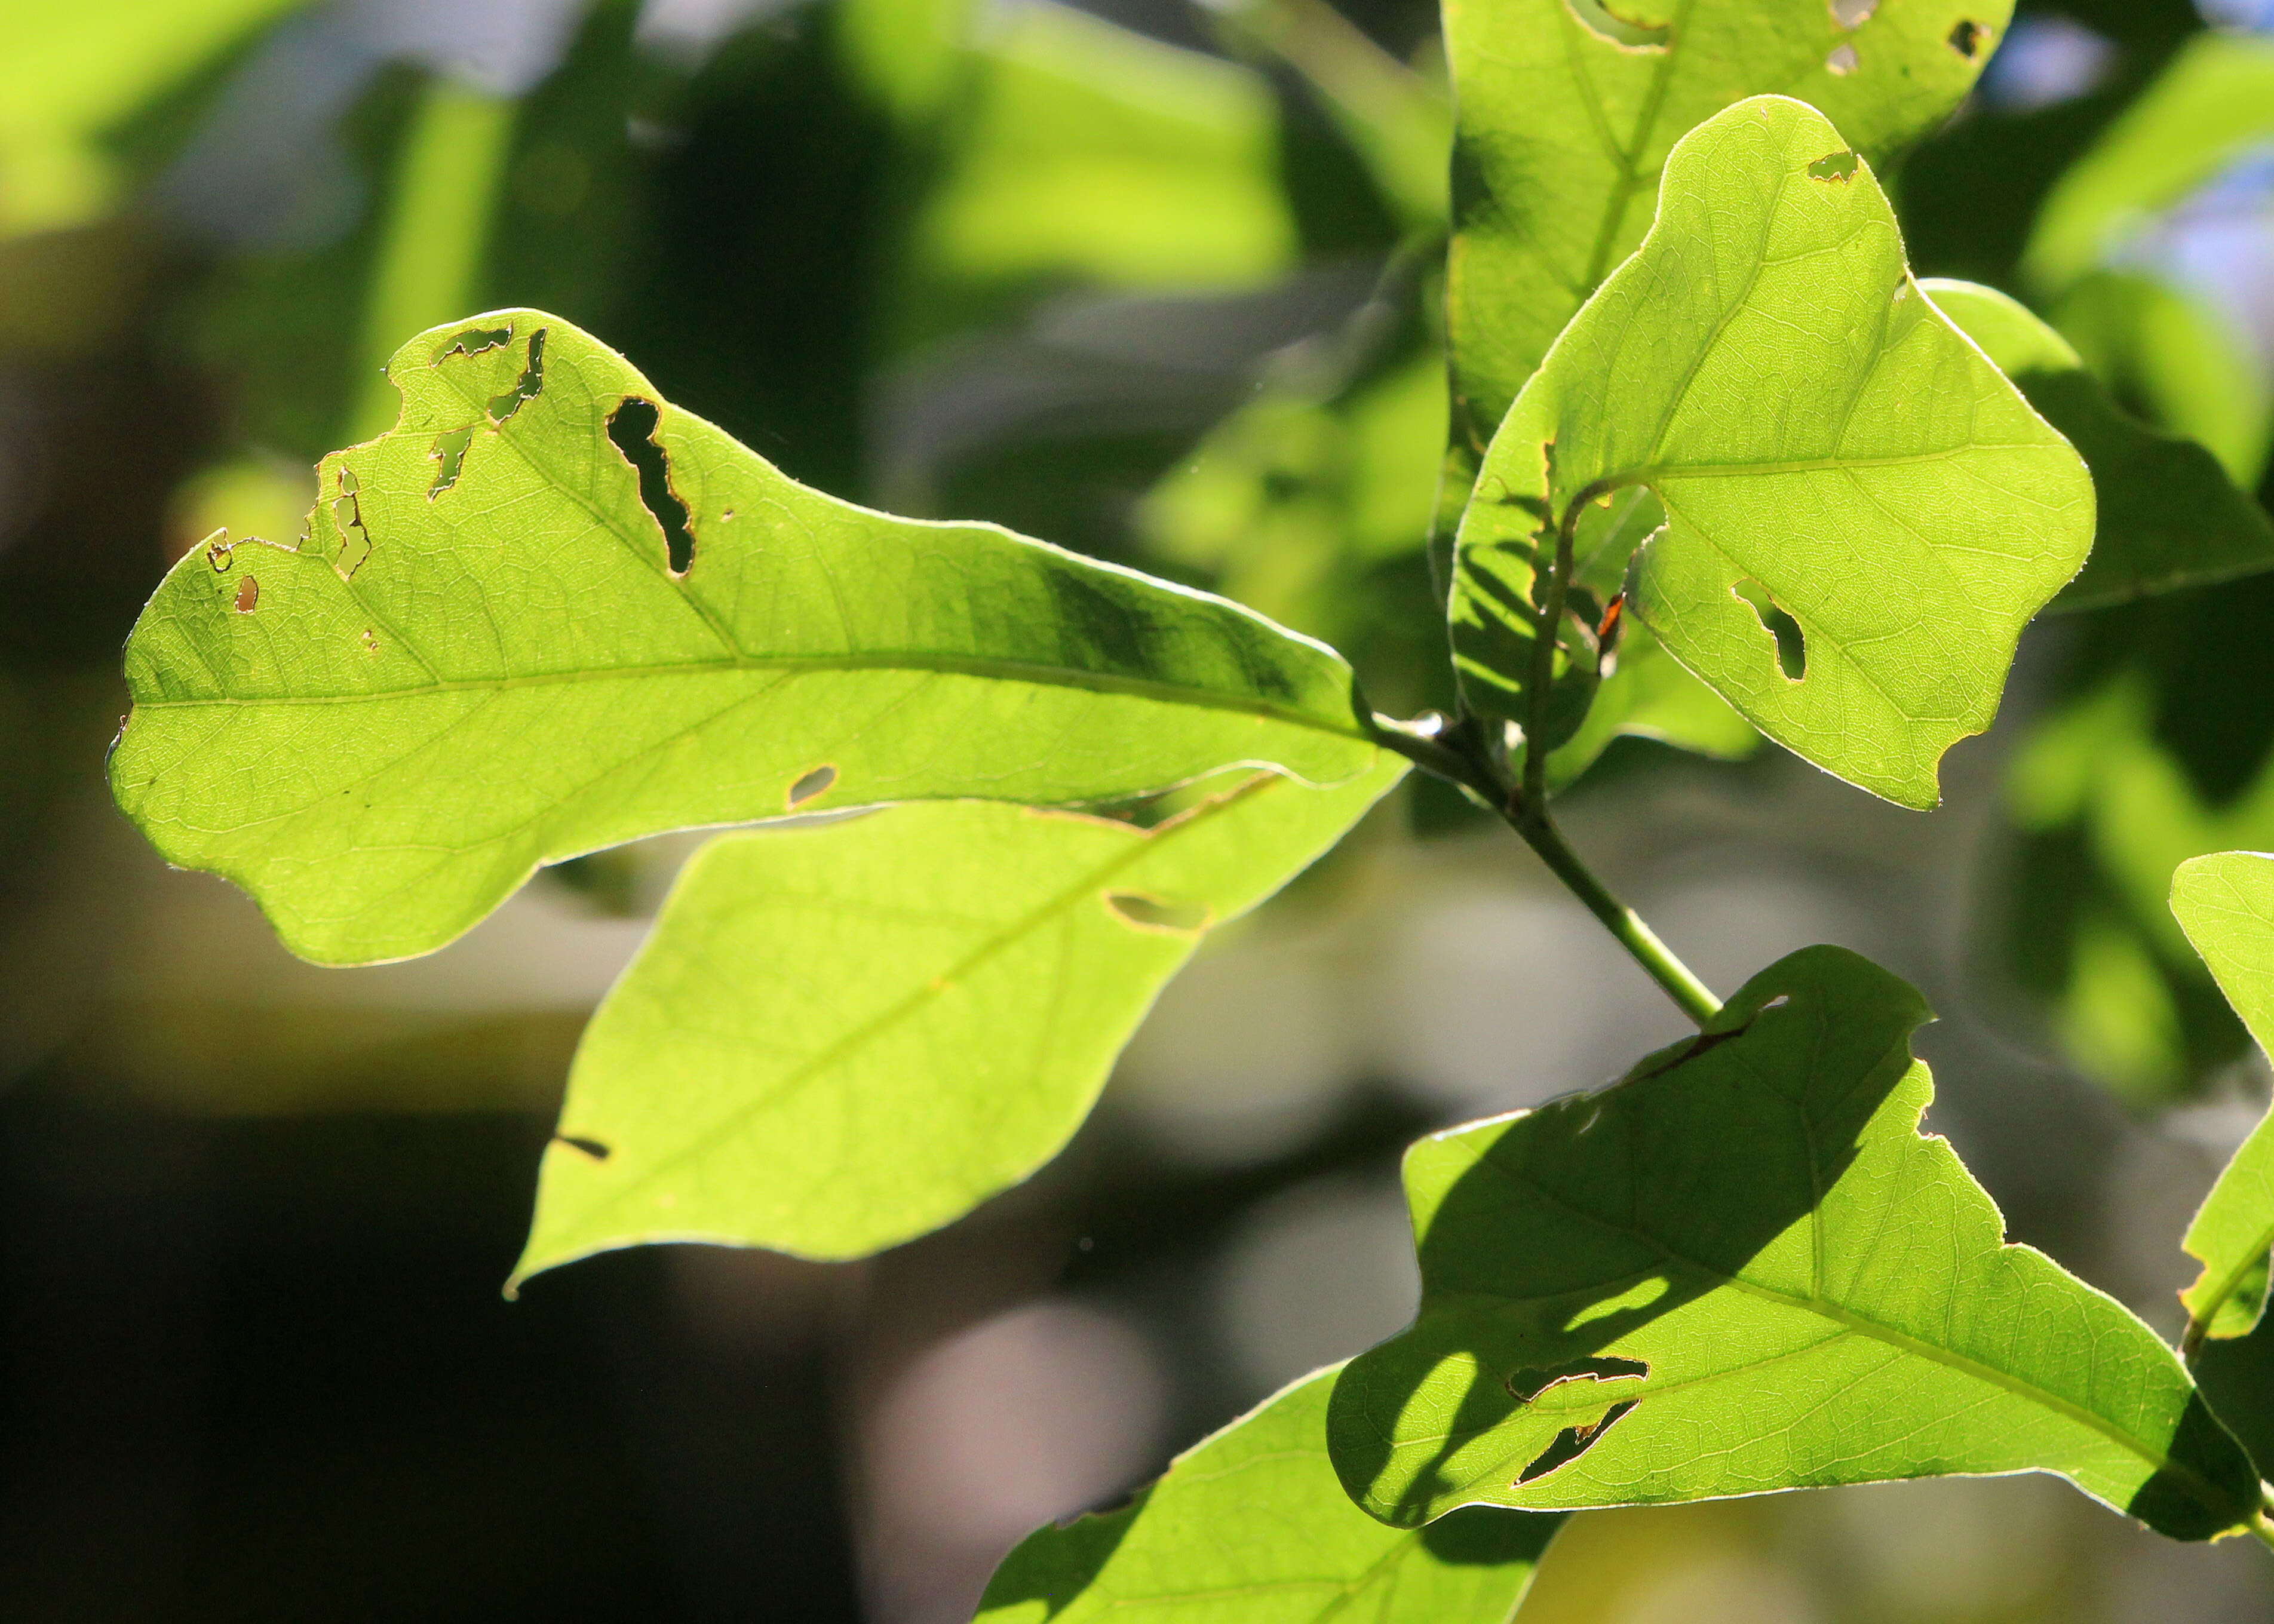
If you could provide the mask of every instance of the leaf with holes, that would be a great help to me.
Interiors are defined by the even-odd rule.
[[[2077,448],[2092,476],[2097,497],[2097,534],[2086,565],[2053,601],[2056,611],[2097,607],[2186,587],[2213,583],[2274,568],[2274,526],[2256,501],[2236,487],[2210,452],[2194,441],[2152,430],[2120,409],[2065,339],[2009,296],[1976,283],[1926,278],[1918,286],[2018,387],[2033,407]]]
[[[1672,655],[1766,734],[1833,773],[1903,805],[1934,806],[1943,751],[1991,722],[2021,628],[2078,571],[2094,531],[2092,482],[2074,450],[1922,295],[1909,277],[1893,214],[1873,176],[1818,113],[1789,99],[1761,97],[1727,110],[1685,138],[1668,161],[1658,221],[1642,247],[1590,300],[1532,378],[1495,438],[1461,530],[1452,616],[1462,687],[1472,708],[1563,741],[1583,715],[1595,654],[1570,601],[1555,617],[1563,663],[1533,717],[1533,561],[1566,547],[1585,578],[1616,572],[1623,560],[1600,560],[1589,522],[1603,499],[1646,487],[1667,517],[1626,562],[1627,605]]]
[[[2240,1448],[2211,1417],[2172,1352],[2127,1310],[2029,1247],[2000,1242],[2000,1214],[1942,1139],[1918,1132],[1932,1086],[1908,1040],[1929,1012],[1914,989],[1846,950],[1818,946],[1790,956],[1755,977],[1697,1037],[1651,1057],[1614,1087],[1424,1139],[1409,1153],[1405,1175],[1424,1280],[1415,1327],[1352,1363],[1330,1410],[1330,1448],[1344,1485],[1376,1516],[1409,1526],[1474,1502],[1543,1510],[1671,1501],[1936,1475],[2052,1471],[2172,1538],[2205,1539],[2252,1521],[2258,1479]]]
[[[1080,1624],[1096,1619],[1173,1619],[1178,1624],[1321,1624],[1347,1617],[1382,1624],[1491,1623],[1511,1616],[1562,1518],[1474,1508],[1419,1530],[1389,1530],[1351,1506],[1329,1464],[1324,1441],[1328,1402],[1339,1366],[1307,1376],[1176,1458],[1166,1474],[1121,1509],[1036,1530],[1002,1562],[982,1600],[976,1624]]]
[[[2197,1280],[2180,1295],[2191,1317],[2186,1337],[2190,1349],[2207,1339],[2225,1340],[2246,1336],[2258,1325],[2267,1300],[2270,1251],[2274,1251],[2274,1115],[2269,1115],[2237,1150],[2202,1205],[2184,1238],[2184,1249],[2203,1267]],[[2233,852],[2195,858],[2180,865],[2173,877],[2170,903],[2175,916],[2262,1049],[2274,1052],[2274,854]]]
[[[1403,774],[1404,761],[1387,753],[1351,785],[1320,792],[1263,773],[1148,831],[1106,819],[983,802],[907,807],[848,823],[719,837],[689,862],[639,955],[591,1022],[573,1065],[559,1139],[546,1151],[531,1240],[515,1279],[602,1250],[659,1240],[693,1239],[758,1245],[817,1259],[862,1256],[937,1226],[1028,1176],[1062,1147],[1091,1108],[1116,1056],[1157,993],[1211,929],[1258,904],[1342,835]]]
[[[562,320],[511,310],[425,334],[399,350],[390,369],[405,398],[398,427],[320,464],[320,497],[301,544],[221,538],[174,568],[137,623],[125,659],[135,709],[110,763],[117,800],[172,863],[222,874],[252,893],[293,951],[325,963],[375,961],[435,949],[478,921],[542,864],[658,831],[877,802],[961,796],[1066,805],[1142,794],[1238,763],[1269,767],[1321,785],[1349,780],[1374,759],[1341,658],[1240,607],[983,525],[898,520],[800,486],[716,428],[666,403],[625,360]]]
[[[1644,237],[1667,155],[1684,132],[1746,96],[1788,94],[1822,109],[1875,162],[1934,127],[1967,94],[2006,25],[2012,0],[1447,0],[1446,45],[1457,94],[1448,327],[1457,400],[1455,442],[1480,453],[1517,394],[1573,313]]]

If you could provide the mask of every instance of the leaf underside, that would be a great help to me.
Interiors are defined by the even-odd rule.
[[[907,806],[839,823],[719,836],[689,862],[636,959],[591,1020],[573,1066],[559,1135],[546,1154],[532,1234],[514,1280],[598,1251],[658,1240],[714,1240],[833,1259],[868,1254],[947,1222],[1026,1177],[1061,1147],[1089,1110],[1118,1053],[1160,989],[1212,928],[1261,902],[1337,838],[1402,776],[1404,763],[1386,753],[1357,781],[1326,791],[1260,774],[1148,831],[1100,818],[980,801]]]
[[[2247,1336],[2259,1323],[2267,1298],[2270,1249],[2274,1249],[2274,1114],[2252,1132],[2215,1183],[2184,1237],[2184,1251],[2203,1266],[2198,1279],[2180,1295],[2194,1320],[2211,1340]],[[2262,1049],[2274,1052],[2274,855],[2235,851],[2195,858],[2177,867],[2170,904],[2182,928]]]
[[[389,371],[405,398],[394,431],[323,460],[308,536],[297,546],[222,537],[173,569],[136,625],[125,661],[135,709],[110,763],[115,796],[170,862],[222,874],[252,893],[293,951],[322,962],[367,962],[432,951],[476,922],[541,864],[661,831],[894,801],[965,797],[1069,805],[1144,793],[1244,763],[1328,785],[1349,780],[1374,758],[1340,658],[1235,605],[985,526],[897,520],[802,487],[713,426],[671,406],[622,358],[561,320],[508,310],[426,333],[398,350]]]
[[[2007,295],[1977,284],[1945,279],[1924,279],[1920,289],[2016,384],[2028,402],[2074,446],[2092,475],[2097,500],[2096,535],[2087,564],[2049,605],[2054,611],[2086,610],[2274,568],[2274,523],[2255,500],[2235,486],[2214,455],[2195,441],[2153,430],[2120,410],[2065,338]]]
[[[1302,1380],[1184,1454],[1126,1508],[1035,1532],[1002,1563],[980,1604],[979,1624],[1074,1624],[1103,1617],[1173,1620],[1178,1624],[1324,1624],[1337,1619],[1385,1624],[1494,1624],[1512,1615],[1562,1518],[1480,1509],[1460,1513],[1423,1530],[1390,1530],[1350,1506],[1325,1455],[1326,1414],[1337,1368]]]
[[[1790,956],[1753,979],[1697,1039],[1653,1056],[1614,1088],[1420,1141],[1406,1162],[1425,1286],[1416,1327],[1352,1363],[1334,1395],[1330,1444],[1344,1484],[1375,1515],[1408,1526],[1472,1502],[1550,1510],[1669,1501],[1933,1475],[2052,1471],[2173,1538],[2203,1539],[2248,1520],[2259,1492],[2250,1462],[2205,1409],[2174,1355],[2125,1309],[2025,1246],[2000,1243],[2000,1216],[1944,1141],[1917,1132],[1932,1086],[1908,1041],[1928,1011],[1910,988],[1845,950],[1820,946]]]
[[[1526,724],[1535,551],[1552,552],[1555,524],[1583,500],[1647,487],[1668,520],[1626,568],[1627,605],[1674,657],[1761,731],[1828,771],[1902,805],[1934,806],[1943,751],[1991,722],[2020,630],[2084,561],[2095,523],[2091,481],[2074,451],[1910,282],[1892,210],[1871,171],[1813,109],[1766,96],[1735,106],[1685,137],[1668,162],[1659,218],[1643,245],[1592,297],[1525,388],[1495,436],[1461,529],[1452,613],[1458,673],[1473,710]]]

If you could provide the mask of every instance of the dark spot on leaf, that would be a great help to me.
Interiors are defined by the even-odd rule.
[[[794,808],[825,793],[835,784],[839,773],[834,766],[825,764],[815,768],[801,776],[790,787],[787,799],[788,807]]]
[[[248,574],[241,582],[234,598],[234,609],[240,613],[252,613],[257,606],[260,592],[257,578]]]
[[[564,1134],[555,1134],[556,1140],[582,1153],[595,1161],[605,1162],[612,1154],[611,1147],[604,1143],[590,1138]]]
[[[1634,1400],[1615,1405],[1597,1422],[1590,1425],[1567,1428],[1519,1475],[1517,1485],[1529,1484],[1573,1461],[1592,1447],[1621,1419],[1635,1407]]]
[[[451,345],[436,356],[434,364],[459,356],[473,356],[506,345],[512,339],[512,328],[508,326],[495,328],[470,329],[458,335]]]
[[[1948,37],[1948,44],[1962,56],[1971,61],[1977,56],[1992,31],[1988,25],[1969,19],[1962,19],[1954,27]]]
[[[233,545],[227,540],[225,529],[215,532],[207,541],[205,551],[213,569],[217,573],[225,573],[231,566],[233,560]]]
[[[543,386],[543,357],[547,329],[538,327],[530,335],[524,367],[512,388],[491,399],[486,410],[492,422],[501,426],[514,416],[526,402],[535,399],[541,392]]]
[[[1836,77],[1845,77],[1855,72],[1860,64],[1860,56],[1853,42],[1843,42],[1836,47],[1829,53],[1825,64],[1827,71]]]
[[[1670,24],[1645,25],[1619,16],[1599,0],[1564,0],[1569,11],[1582,26],[1600,39],[1629,50],[1654,51],[1666,49],[1672,37]]]
[[[440,435],[428,455],[440,464],[436,477],[427,493],[430,501],[449,489],[458,481],[474,432],[472,425]]]
[[[1843,184],[1852,179],[1859,166],[1858,155],[1850,150],[1829,154],[1809,164],[1806,173],[1812,178],[1834,184]]]
[[[655,439],[660,414],[652,402],[628,396],[608,419],[608,434],[611,441],[636,471],[640,499],[664,535],[668,569],[674,576],[684,576],[691,567],[696,543],[689,527],[689,510],[673,488],[667,455]]]
[[[1805,635],[1797,621],[1776,604],[1769,591],[1757,581],[1749,579],[1739,582],[1731,589],[1734,595],[1751,607],[1763,628],[1774,640],[1780,668],[1787,680],[1796,682],[1804,677],[1806,660]]]
[[[1212,910],[1204,903],[1178,902],[1134,892],[1109,892],[1104,897],[1107,906],[1126,923],[1139,929],[1187,935],[1202,929],[1210,920]]]

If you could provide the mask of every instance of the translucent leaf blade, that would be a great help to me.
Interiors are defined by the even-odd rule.
[[[110,763],[113,793],[170,862],[222,874],[252,893],[293,951],[324,962],[365,962],[431,951],[476,922],[541,864],[659,831],[892,801],[973,796],[1058,805],[1125,797],[1247,763],[1324,785],[1346,780],[1372,763],[1345,665],[1334,653],[1232,605],[983,525],[901,521],[802,488],[716,428],[669,405],[620,357],[559,319],[510,310],[422,335],[397,353],[391,372],[406,397],[395,430],[326,459],[305,542],[220,541],[176,567],[138,621],[125,659],[136,709]]]
[[[2274,1116],[2260,1124],[2230,1160],[2192,1222],[2182,1245],[2203,1267],[2197,1280],[2180,1295],[2190,1315],[2189,1340],[2226,1340],[2248,1335],[2258,1324],[2266,1303],[2270,1249],[2274,1249]],[[2171,908],[2238,1014],[2263,1050],[2274,1038],[2274,856],[2237,851],[2195,858],[2178,865],[2172,885]]]
[[[2001,1242],[1999,1213],[1942,1139],[1918,1132],[1932,1088],[1908,1040],[1927,1013],[1916,991],[1845,950],[1820,946],[1787,958],[1751,981],[1696,1040],[1653,1057],[1612,1089],[1422,1140],[1405,1172],[1423,1267],[1423,1301],[1415,1328],[1353,1361],[1333,1401],[1330,1442],[1344,1483],[1376,1515],[1410,1525],[1471,1502],[1546,1509],[1661,1502],[1931,1475],[2051,1471],[2172,1537],[2202,1539],[2253,1517],[2258,1481],[2239,1446],[2213,1421],[2173,1354],[2127,1311],[2029,1248]]]
[[[1338,1366],[1305,1378],[1183,1455],[1128,1507],[1033,1533],[999,1567],[980,1605],[979,1624],[1078,1624],[1095,1619],[1174,1620],[1178,1624],[1327,1624],[1329,1620],[1366,1619],[1375,1624],[1495,1624],[1513,1615],[1562,1517],[1465,1510],[1423,1531],[1388,1529],[1352,1507],[1336,1479],[1325,1449],[1326,1412]]]
[[[1764,733],[1832,773],[1903,805],[1931,808],[1939,799],[1937,764],[1950,744],[1990,725],[2021,629],[2083,563],[2095,523],[2091,481],[2073,449],[1911,283],[1893,214],[1871,170],[1821,116],[1796,102],[1764,96],[1730,109],[1685,137],[1668,162],[1658,219],[1644,244],[1576,317],[1500,426],[1459,535],[1455,628],[1502,627],[1509,644],[1530,647],[1532,560],[1572,508],[1636,485],[1656,492],[1668,522],[1633,555],[1627,603],[1669,652]],[[1526,660],[1486,651],[1462,661],[1463,690],[1486,713],[1525,720]]]
[[[1265,898],[1344,833],[1403,774],[1404,762],[1386,753],[1352,784],[1322,792],[1264,774],[1148,831],[1109,820],[979,801],[906,807],[841,823],[721,836],[690,861],[636,960],[592,1019],[575,1059],[558,1137],[545,1155],[532,1235],[514,1279],[599,1251],[651,1241],[689,1239],[757,1245],[820,1259],[862,1256],[944,1223],[1028,1176],[1062,1147],[1091,1108],[1116,1056],[1164,983],[1213,928]]]
[[[2076,447],[2093,477],[2097,508],[2096,536],[2086,565],[2050,605],[2058,612],[2097,607],[2191,586],[2213,583],[2274,568],[2274,524],[2254,499],[2237,488],[2210,451],[2191,440],[2159,432],[2123,412],[2060,335],[2007,295],[1976,283],[1927,278],[1918,287],[2014,381],[2034,409]]]

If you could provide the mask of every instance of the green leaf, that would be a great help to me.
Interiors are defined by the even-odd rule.
[[[1101,1618],[1176,1620],[1176,1624],[1318,1624],[1359,1618],[1372,1624],[1493,1624],[1512,1617],[1562,1517],[1464,1510],[1425,1530],[1389,1530],[1352,1507],[1336,1480],[1325,1451],[1326,1413],[1338,1366],[1307,1376],[1185,1453],[1126,1507],[1035,1531],[1003,1561],[982,1600],[978,1624],[1075,1624]]]
[[[2239,1338],[2253,1331],[2263,1315],[2267,1297],[2270,1250],[2274,1248],[2274,1115],[2269,1115],[2239,1148],[2203,1201],[2183,1240],[2184,1250],[2203,1266],[2199,1278],[2180,1295],[2190,1315],[2188,1342]],[[2197,857],[2178,866],[2170,896],[2172,912],[2262,1049],[2274,1053],[2274,855],[2236,852]]]
[[[1820,108],[1876,162],[1941,121],[1969,89],[2011,13],[2011,0],[1909,0],[1874,6],[1798,0],[1451,0],[1444,6],[1447,49],[1456,86],[1453,244],[1447,304],[1459,444],[1481,447],[1556,335],[1604,278],[1636,247],[1649,223],[1661,166],[1684,132],[1748,95],[1781,92]]]
[[[1614,1087],[1421,1140],[1405,1166],[1424,1282],[1416,1327],[1354,1361],[1337,1389],[1330,1416],[1330,1447],[1345,1486],[1376,1516],[1409,1525],[1474,1502],[1543,1510],[1670,1501],[1934,1475],[2052,1471],[2173,1538],[2203,1539],[2251,1521],[2259,1497],[2255,1471],[2203,1405],[2174,1355],[2127,1311],[2030,1248],[2001,1243],[1999,1214],[1943,1139],[1917,1132],[1932,1086],[1908,1039],[1929,1013],[1916,991],[1851,952],[1818,946],[1787,958],[1753,979],[1695,1039],[1653,1056]]]
[[[2274,134],[2274,39],[2208,31],[2189,41],[2148,89],[2104,132],[2090,150],[2064,171],[2040,207],[2022,267],[2039,290],[2053,294],[2119,257],[2166,209]]]
[[[1668,161],[1658,221],[1641,249],[1587,302],[1495,434],[1461,530],[1453,614],[1458,672],[1472,710],[1525,726],[1533,627],[1532,558],[1570,524],[1583,568],[1593,545],[1584,523],[1595,502],[1638,486],[1653,492],[1668,519],[1632,556],[1627,603],[1671,654],[1763,732],[1834,774],[1905,806],[1937,804],[1939,758],[1952,743],[1990,725],[2020,630],[2083,562],[2094,527],[2091,480],[2073,450],[1919,292],[1909,274],[1894,216],[1874,177],[1822,117],[1797,102],[1765,96],[1728,109],[1685,138]],[[1577,725],[1593,658],[1585,635],[1560,628],[1566,657],[1548,718],[1551,748]]]
[[[1260,903],[1340,837],[1404,772],[1404,761],[1383,751],[1370,771],[1344,787],[1321,792],[1264,773],[1147,831],[1111,820],[978,801],[904,807],[847,823],[720,837],[689,862],[637,958],[594,1017],[577,1051],[557,1139],[546,1154],[532,1234],[514,1280],[595,1252],[657,1240],[711,1240],[831,1259],[865,1255],[946,1222],[1029,1174],[1059,1149],[1089,1111],[1114,1059],[1160,989],[1213,928]]]
[[[2091,473],[2097,497],[2097,534],[2086,565],[2053,601],[2057,611],[2097,607],[2190,586],[2208,584],[2274,568],[2274,526],[2255,500],[2236,488],[2211,453],[2194,441],[2155,432],[2120,410],[2061,335],[2011,297],[1994,289],[1963,282],[1926,278],[1917,285],[2015,383],[2029,403],[2074,446]]]
[[[290,948],[319,962],[363,962],[429,951],[471,927],[542,864],[660,831],[903,800],[975,797],[1065,805],[1145,793],[1239,763],[1273,768],[1318,785],[1345,781],[1374,763],[1346,665],[1330,651],[1236,606],[983,525],[900,521],[802,487],[713,426],[667,404],[625,360],[563,320],[506,310],[414,338],[391,365],[406,402],[395,431],[324,460],[306,540],[217,539],[172,570],[137,623],[125,658],[135,708],[110,762],[117,800],[172,863],[222,874],[252,893]]]

